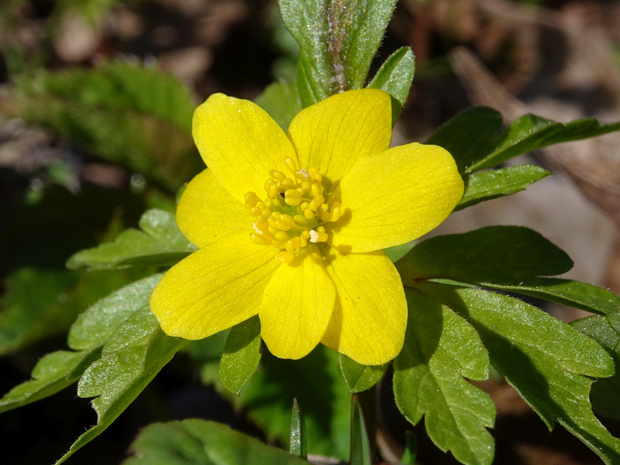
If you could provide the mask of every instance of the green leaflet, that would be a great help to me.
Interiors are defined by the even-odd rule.
[[[173,422],[152,424],[145,428],[131,446],[134,456],[122,462],[126,465],[268,465],[307,465],[308,462],[277,448],[268,446],[250,436],[232,430],[227,426],[210,421],[196,420],[185,420]]]
[[[571,269],[573,264],[569,257],[560,249],[538,233],[528,228],[516,226],[489,226],[466,233],[440,236],[428,239],[418,244],[403,258],[396,264],[405,283],[411,283],[418,279],[442,278],[471,283],[495,282],[499,283],[506,282],[517,284],[525,278],[536,276],[561,274]]]
[[[589,395],[593,377],[609,377],[615,372],[613,362],[603,348],[590,338],[580,333],[568,325],[517,299],[483,290],[462,289],[436,284],[420,284],[421,291],[454,310],[468,320],[479,334],[488,352],[493,366],[516,390],[551,429],[554,422],[559,423],[591,449],[608,465],[620,462],[620,441],[612,436],[592,413]]]
[[[307,459],[307,453],[308,443],[304,416],[296,399],[294,399],[291,414],[291,426],[290,431],[289,452],[294,455],[303,459]]]
[[[351,448],[349,461],[350,465],[372,465],[369,439],[365,422],[361,406],[355,397],[352,399],[351,416]]]
[[[78,385],[78,396],[83,397],[95,397],[91,403],[97,414],[98,422],[78,438],[67,452],[56,464],[63,463],[74,453],[99,435],[128,407],[156,375],[187,342],[181,339],[168,337],[162,332],[148,307],[144,307],[128,317],[103,346],[101,357],[85,371]]]
[[[411,290],[407,290],[409,317],[404,348],[394,362],[394,394],[398,408],[412,424],[417,424],[424,414],[427,432],[435,444],[443,451],[449,450],[462,464],[491,464],[494,454],[494,443],[488,429],[494,425],[495,408],[489,396],[464,379],[484,380],[488,378],[489,359],[486,351],[473,327],[447,307],[431,300]]]
[[[560,303],[596,313],[606,314],[615,312],[620,306],[620,297],[609,291],[589,284],[566,279],[545,277],[564,273],[572,267],[572,262],[566,254],[538,233],[527,228],[514,226],[491,226],[461,234],[439,236],[419,243],[403,258],[396,264],[405,284],[415,286],[418,279],[449,280],[457,283],[479,285],[504,291],[508,291]]]
[[[219,378],[224,387],[233,393],[238,395],[241,389],[256,370],[259,364],[261,357],[260,346],[261,348],[260,321],[257,315],[231,328],[227,337],[219,367]]]
[[[340,371],[350,393],[353,394],[364,391],[369,389],[379,382],[387,370],[389,363],[377,366],[369,366],[361,365],[343,354],[339,354],[339,361]]]
[[[454,156],[461,173],[470,174],[497,165],[522,154],[554,144],[590,138],[620,130],[620,123],[602,124],[591,118],[577,120],[564,124],[529,114],[516,119],[509,127],[502,132],[502,115],[495,110],[487,107],[475,107],[465,110],[440,127],[425,143],[443,146]]]
[[[441,126],[425,143],[429,144],[438,145],[449,151],[454,158],[461,173],[465,172],[468,167],[481,157],[489,153],[494,149],[496,140],[502,128],[502,117],[500,113],[493,109],[486,107],[473,107],[463,111]]]
[[[460,210],[478,203],[496,198],[507,196],[524,190],[530,185],[542,179],[551,174],[551,173],[535,165],[521,165],[517,166],[491,170],[464,176],[465,190],[464,195],[454,211]]]
[[[380,89],[388,93],[392,98],[392,122],[394,124],[406,102],[415,72],[415,61],[412,50],[406,47],[402,47],[393,53],[382,65],[367,87],[369,88]]]
[[[305,107],[322,100],[331,95],[345,90],[362,88],[365,83],[369,68],[379,46],[397,0],[280,0],[279,4],[284,23],[301,47],[298,65],[297,79],[303,106]]]
[[[494,166],[516,156],[551,145],[590,138],[620,130],[620,123],[602,124],[592,118],[582,119],[563,124],[534,115],[528,114],[516,119],[501,135],[494,150],[487,155],[478,159],[467,167],[466,171],[470,173]]]
[[[590,396],[594,410],[600,415],[620,421],[620,371],[617,369],[620,364],[620,307],[618,307],[615,312],[605,316],[594,316],[581,319],[573,322],[572,326],[583,333],[595,340],[603,346],[613,358],[616,368],[616,372],[612,377],[598,380],[593,384]]]
[[[75,383],[81,376],[87,366],[99,357],[100,350],[78,352],[59,351],[48,354],[39,361],[33,370],[32,379],[17,386],[7,393],[0,401],[0,413],[46,398]]]
[[[196,249],[183,235],[178,228],[173,214],[160,209],[152,209],[145,212],[140,219],[139,224],[141,230],[131,229],[124,230],[113,242],[100,244],[99,246],[81,251],[71,256],[67,262],[67,267],[71,269],[113,269],[133,266],[172,265],[188,255]]]

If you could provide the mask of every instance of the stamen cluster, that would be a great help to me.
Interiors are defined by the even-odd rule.
[[[326,242],[329,236],[323,224],[337,221],[341,216],[341,203],[325,198],[322,185],[322,177],[315,168],[300,169],[292,158],[286,158],[285,163],[291,175],[272,169],[264,186],[268,197],[263,201],[255,192],[248,192],[245,196],[245,205],[250,215],[258,219],[253,224],[254,231],[250,233],[250,238],[259,245],[271,245],[283,249],[275,257],[285,263],[290,263],[300,248],[307,247],[308,243]]]

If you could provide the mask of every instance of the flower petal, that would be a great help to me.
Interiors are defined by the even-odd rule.
[[[335,287],[326,270],[316,246],[311,246],[305,255],[299,257],[290,264],[280,266],[265,289],[259,312],[261,323],[261,335],[271,353],[282,358],[298,359],[308,354],[322,339],[331,317],[335,299]]]
[[[402,348],[407,322],[407,306],[404,292],[400,277],[394,266],[382,251],[365,254],[342,254],[334,249],[326,269],[336,284],[337,297],[333,315],[322,342],[328,346],[364,365],[380,365],[396,357]]]
[[[279,265],[273,248],[257,245],[250,240],[247,234],[238,234],[224,239],[200,249],[181,261],[167,272],[155,289],[150,300],[151,310],[158,320],[164,332],[170,336],[188,339],[201,339],[233,326],[257,314],[262,293],[269,280]]]
[[[225,189],[241,202],[248,191],[255,191],[260,197],[264,192],[264,184],[270,170],[274,169],[285,171],[284,159],[288,157],[297,160],[294,149],[279,125],[263,110],[252,102],[219,94],[213,94],[201,105],[196,109],[193,119],[193,136],[202,158]]]
[[[325,177],[336,185],[357,161],[371,154],[382,152],[388,148],[391,138],[391,104],[389,95],[382,91],[371,89],[350,91],[332,96],[303,110],[294,118],[289,127],[288,134],[297,152],[301,168],[314,167]]]
[[[332,243],[342,251],[358,253],[372,251],[405,243],[421,236],[432,230],[447,218],[462,197],[464,186],[453,158],[444,148],[414,143],[393,148],[374,156],[361,160],[340,183],[338,194],[345,214],[333,228]]]
[[[229,192],[225,190],[209,169],[206,169],[190,181],[182,195],[177,208],[176,217],[179,228],[188,239],[198,247],[203,247],[222,238],[245,232],[248,236],[252,230],[252,223],[253,219],[248,213],[243,204],[235,199]]]

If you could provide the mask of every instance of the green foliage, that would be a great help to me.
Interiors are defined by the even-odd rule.
[[[353,394],[364,391],[369,389],[381,380],[389,365],[388,363],[378,366],[367,366],[359,364],[343,354],[339,354],[339,363],[342,376],[350,393]]]
[[[443,451],[450,450],[457,460],[466,464],[491,464],[494,454],[494,441],[487,429],[494,425],[495,407],[488,395],[465,380],[465,377],[474,380],[484,380],[488,377],[489,357],[477,333],[468,323],[449,308],[412,291],[408,291],[409,319],[404,349],[394,362],[394,394],[398,408],[411,424],[417,424],[424,414],[427,433],[435,444]]]
[[[231,396],[229,391],[221,389],[221,393],[229,398],[235,406],[244,410],[248,418],[264,430],[269,440],[278,440],[284,444],[288,443],[290,434],[291,410],[291,402],[295,397],[304,413],[308,442],[308,453],[346,458],[349,453],[350,396],[340,374],[338,356],[335,352],[320,345],[307,356],[299,360],[277,359],[267,352],[263,355],[259,369],[247,382],[238,396]],[[211,366],[204,366],[203,375],[206,382],[217,382],[217,375]]]
[[[600,343],[602,347],[606,349],[613,359],[616,370],[615,374],[611,377],[598,380],[593,384],[590,396],[594,410],[600,415],[617,420],[620,420],[620,398],[617,393],[620,392],[620,372],[617,368],[620,364],[620,311],[616,311],[605,316],[594,316],[581,319],[572,323],[573,327]]]
[[[372,465],[369,440],[366,426],[362,410],[359,403],[356,398],[353,398],[351,412],[351,449],[349,461],[350,465]]]
[[[464,195],[455,210],[460,210],[478,203],[500,197],[511,195],[525,189],[530,185],[542,179],[551,174],[551,173],[544,169],[533,165],[521,165],[518,166],[481,172],[463,176],[465,187]]]
[[[172,265],[188,255],[196,249],[183,235],[178,228],[173,214],[162,210],[153,209],[145,212],[140,219],[139,226],[141,230],[131,229],[125,230],[112,242],[102,244],[97,247],[81,251],[71,256],[67,262],[67,267],[71,269],[88,269],[92,270],[121,268],[131,266]]]
[[[490,226],[466,233],[440,236],[426,240],[416,245],[397,265],[405,283],[413,283],[418,279],[441,278],[476,284],[510,281],[516,284],[524,278],[534,276],[558,275],[570,270],[573,264],[568,255],[538,233],[528,228],[516,226]]]
[[[297,74],[297,79],[303,106],[308,106],[336,93],[351,89],[358,89],[364,86],[370,66],[382,39],[386,27],[392,15],[396,0],[370,0],[363,2],[352,0],[318,0],[280,0],[279,4],[284,22],[301,47]],[[396,64],[389,64],[384,72],[391,74],[388,68],[394,68]],[[381,80],[386,83],[390,80],[382,76]],[[404,73],[410,73],[408,66]]]
[[[309,463],[304,460],[276,448],[267,446],[254,438],[232,430],[226,426],[214,422],[199,420],[186,420],[175,422],[153,424],[144,429],[132,445],[134,456],[122,462],[126,465],[251,465],[301,465]]]
[[[0,110],[4,115],[22,118],[28,122],[45,125],[62,135],[73,139],[93,153],[137,171],[171,189],[178,188],[200,170],[200,158],[196,155],[191,136],[191,119],[195,106],[187,89],[171,76],[156,69],[122,62],[105,62],[93,70],[74,70],[56,73],[44,71],[17,80],[15,88],[7,95],[0,98]]]
[[[607,465],[616,464],[620,459],[620,441],[612,436],[592,413],[589,395],[593,377],[608,377],[614,373],[614,366],[611,358],[600,345],[590,338],[538,309],[514,298],[482,290],[462,289],[436,284],[419,285],[422,292],[452,309],[463,317],[476,329],[489,353],[491,364],[514,388],[551,429],[554,422],[559,423],[595,452]]]
[[[406,102],[414,75],[415,71],[415,59],[411,50],[406,47],[402,47],[393,53],[382,65],[367,87],[369,88],[380,89],[388,93],[392,98],[392,119],[394,123]]]
[[[303,459],[307,459],[307,436],[305,422],[303,414],[298,404],[297,399],[294,399],[291,415],[291,426],[289,446],[289,452],[294,455]]]
[[[100,350],[74,352],[68,351],[59,351],[48,354],[39,361],[32,372],[32,380],[27,381],[15,387],[0,400],[0,412],[4,412],[48,397],[73,384],[81,377],[87,366],[99,356]]]
[[[261,357],[261,351],[260,322],[257,315],[231,328],[224,347],[219,368],[219,378],[224,387],[233,393],[238,395],[241,389],[256,370],[259,364]]]
[[[437,130],[426,142],[444,147],[454,156],[460,172],[467,175],[499,164],[517,156],[554,144],[590,138],[620,130],[620,123],[602,124],[592,118],[576,120],[569,123],[563,124],[534,115],[528,114],[517,119],[501,133],[502,123],[501,113],[486,107],[474,107],[460,113]]]

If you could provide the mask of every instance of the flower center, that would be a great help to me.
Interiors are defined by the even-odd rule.
[[[250,238],[259,245],[272,245],[282,249],[275,257],[285,263],[291,263],[299,249],[307,247],[309,243],[327,242],[329,236],[324,225],[338,220],[341,215],[340,203],[326,198],[321,182],[322,177],[315,168],[300,169],[292,158],[286,158],[285,163],[291,175],[272,169],[264,186],[268,197],[263,201],[255,192],[248,192],[245,196],[245,205],[250,215],[256,218]]]

